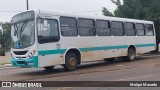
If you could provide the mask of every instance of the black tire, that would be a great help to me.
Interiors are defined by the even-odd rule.
[[[64,68],[68,71],[72,71],[76,69],[78,64],[78,58],[76,54],[72,53],[69,53],[66,55]]]
[[[136,56],[136,52],[134,48],[129,48],[128,51],[128,56],[124,57],[123,60],[129,62],[133,61],[134,59],[135,61]]]
[[[54,66],[50,66],[48,67],[44,67],[46,71],[53,71],[54,69],[53,70]]]

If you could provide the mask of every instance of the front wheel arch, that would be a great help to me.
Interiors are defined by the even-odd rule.
[[[62,66],[68,71],[72,71],[76,69],[78,65],[78,58],[76,54],[71,52],[69,53],[67,53],[65,59],[65,64]]]
[[[73,53],[77,55],[78,59],[78,63],[80,66],[81,62],[81,53],[79,49],[75,48],[71,48],[67,50],[65,54],[64,62],[65,62],[66,57],[68,53]],[[64,63],[64,64],[65,64],[66,63]]]

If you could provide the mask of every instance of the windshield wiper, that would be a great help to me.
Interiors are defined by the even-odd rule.
[[[27,21],[25,21],[22,25],[20,31],[23,32],[27,24]]]
[[[14,32],[14,36],[16,36],[16,34],[18,39],[18,28],[16,23],[14,26],[15,31]]]

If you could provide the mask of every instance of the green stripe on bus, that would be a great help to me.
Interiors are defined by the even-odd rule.
[[[127,48],[128,46],[129,45],[125,45],[121,46],[108,46],[98,47],[94,47],[84,48],[80,48],[80,51],[83,51],[81,52],[86,51],[95,51],[106,50],[119,49]]]
[[[81,48],[78,49],[82,52],[89,51],[95,51],[106,50],[119,49],[123,49],[128,48],[128,45],[122,45],[118,46],[109,46],[95,47]],[[66,53],[64,52],[68,49],[59,49],[57,50],[49,50],[39,51],[38,54],[40,55],[44,55],[57,54],[61,54]],[[155,44],[137,44],[134,46],[139,47],[148,47],[155,46]]]
[[[51,50],[39,51],[38,52],[39,55],[43,55],[56,54],[62,54],[67,50],[65,49],[61,49],[57,50]]]
[[[147,47],[156,46],[156,44],[138,44],[134,46],[138,47]]]

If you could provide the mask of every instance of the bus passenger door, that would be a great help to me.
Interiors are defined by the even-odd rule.
[[[60,53],[58,53],[59,51],[57,47],[57,45],[59,45],[60,36],[59,35],[58,21],[55,19],[45,19],[39,18],[38,21],[38,44],[39,42],[38,46],[39,62],[39,67],[42,67],[53,66],[61,63]]]

